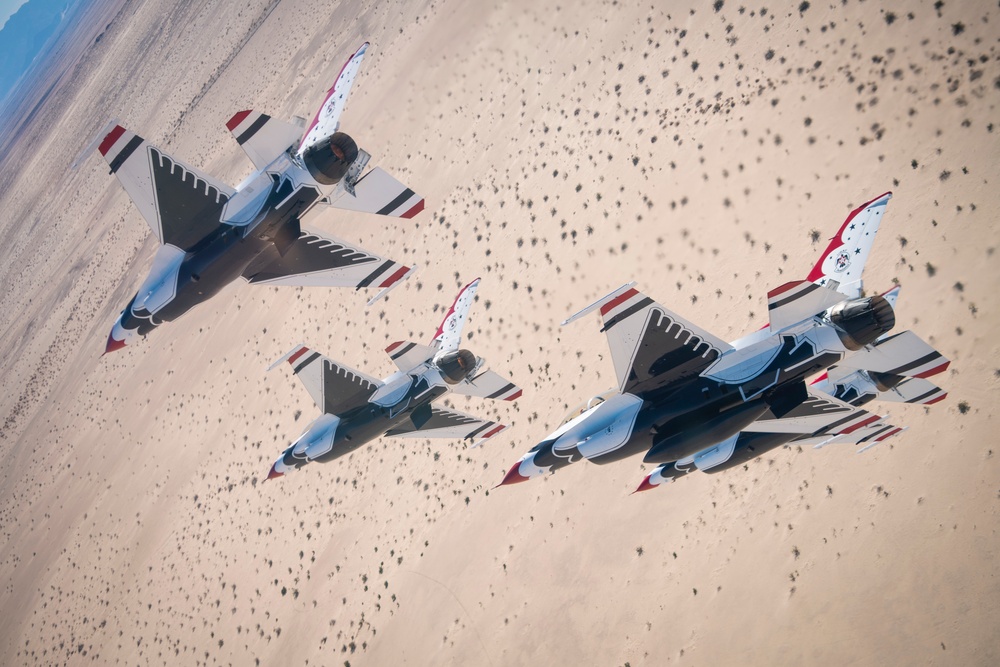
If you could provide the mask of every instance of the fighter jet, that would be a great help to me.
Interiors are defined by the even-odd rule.
[[[473,448],[505,430],[506,426],[449,409],[434,407],[433,403],[449,392],[510,402],[521,396],[521,389],[495,372],[484,369],[484,360],[460,346],[462,329],[480,281],[476,279],[461,290],[436,331],[429,346],[398,340],[384,349],[399,370],[383,380],[375,379],[299,345],[273,364],[271,369],[286,360],[323,413],[274,462],[266,479],[273,479],[313,461],[326,462],[336,459],[381,436],[419,438],[450,438],[474,441]]]
[[[815,405],[809,407],[819,416],[815,403],[823,401],[827,417],[810,421],[798,420],[793,413],[782,419],[760,420],[727,440],[681,460],[660,464],[643,479],[636,491],[645,491],[673,481],[695,471],[715,474],[746,463],[777,447],[785,445],[811,446],[817,449],[834,444],[860,445],[856,453],[861,453],[903,432],[906,428],[887,424],[884,415],[867,424],[851,421],[858,427],[838,430],[840,419],[851,413],[851,406],[859,407],[875,400],[903,403],[930,405],[943,401],[948,393],[925,379],[864,370],[843,369],[834,366],[811,382],[811,388],[826,395],[822,400],[818,395],[812,399]],[[894,308],[900,289],[898,285],[882,295]]]
[[[301,219],[310,211],[331,207],[410,219],[424,208],[423,199],[378,167],[362,174],[371,156],[338,128],[341,114],[368,47],[366,42],[349,58],[309,126],[288,123],[254,111],[239,111],[227,123],[227,127],[258,170],[235,189],[171,156],[118,124],[110,127],[97,147],[160,242],[149,274],[115,323],[107,341],[105,354],[123,348],[165,322],[172,321],[209,299],[239,277],[252,284],[275,285],[381,288],[369,305],[405,279],[414,269],[301,225]]]
[[[746,435],[740,456],[754,458],[766,443],[801,436],[846,440],[856,433],[874,438],[889,433],[872,431],[882,418],[807,385],[807,379],[834,367],[841,378],[860,370],[868,377],[924,378],[944,370],[950,362],[910,331],[884,337],[895,325],[894,310],[885,295],[863,296],[861,273],[891,193],[887,193],[853,210],[806,280],[789,282],[768,292],[769,325],[731,344],[723,341],[637,291],[632,284],[624,285],[566,320],[564,326],[599,308],[619,383],[617,388],[598,396],[568,416],[561,426],[514,464],[500,485],[525,481],[584,458],[599,464],[617,461],[645,450],[646,463],[677,463],[704,452],[705,469],[732,459],[741,432],[769,435]]]

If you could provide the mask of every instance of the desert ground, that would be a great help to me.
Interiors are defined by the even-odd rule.
[[[252,0],[244,4],[96,0],[82,9],[55,56],[5,112],[0,139],[0,419],[0,665],[203,665],[994,665],[1000,663],[1000,486],[997,211],[1000,206],[1000,12],[995,3],[955,0],[896,3],[850,0],[793,3],[577,1],[431,2]],[[872,291],[903,283],[896,328],[912,328],[953,361],[935,380],[950,396],[931,408],[883,404],[904,434],[859,456],[851,447],[780,448],[743,468],[629,495],[649,469],[637,458],[606,466],[580,463],[538,481],[492,490],[512,463],[560,422],[567,409],[614,385],[614,372],[596,314],[564,328],[560,320],[626,281],[726,340],[766,323],[766,290],[805,275],[851,208],[888,190],[894,193],[865,277]],[[251,107],[281,118],[311,115],[347,57],[366,39],[372,44],[341,123],[374,160],[427,198],[427,209],[411,221],[322,211],[307,223],[420,268],[415,276],[374,307],[352,290],[232,285],[210,302],[124,351],[101,357],[109,329],[147,271],[157,241],[97,152],[81,153],[111,117],[189,163],[236,185],[252,167],[224,126],[233,112]],[[514,405],[457,397],[455,408],[512,425],[477,450],[457,441],[382,439],[340,460],[261,485],[273,458],[317,415],[311,398],[286,368],[265,368],[299,342],[380,378],[395,369],[382,349],[393,340],[428,340],[460,285],[484,278],[467,326],[468,346],[525,389]]]

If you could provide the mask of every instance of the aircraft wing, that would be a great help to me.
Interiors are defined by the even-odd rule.
[[[337,239],[303,228],[298,239],[290,244],[283,255],[273,248],[256,260],[244,272],[242,276],[252,284],[343,287],[377,287],[383,290],[380,296],[406,278],[415,269],[385,258],[381,257]]]
[[[187,251],[219,226],[225,204],[235,192],[232,187],[172,157],[121,126],[116,124],[103,138],[98,149],[142,215],[161,244],[170,244]]]
[[[472,446],[477,447],[486,440],[507,429],[507,426],[490,421],[481,419],[456,411],[433,407],[430,418],[419,427],[411,423],[386,431],[385,436],[420,438],[458,438],[477,441]]]
[[[298,142],[302,135],[302,128],[251,110],[246,110],[235,113],[226,124],[229,130],[258,170],[263,170],[279,155]]]
[[[808,387],[806,400],[780,418],[776,418],[769,411],[743,430],[747,432],[780,433],[796,433],[811,437],[823,435],[828,439],[838,435],[847,435],[880,421],[882,417],[846,403],[813,388]]]
[[[269,370],[286,360],[324,414],[344,415],[358,408],[368,405],[369,399],[382,384],[380,380],[369,376],[338,362],[335,362],[303,345],[298,345],[271,366]]]
[[[603,323],[602,331],[607,334],[620,391],[636,394],[648,391],[700,373],[724,353],[732,349],[729,344],[691,323],[634,289],[634,282],[621,287],[564,321],[564,326],[599,307]]]

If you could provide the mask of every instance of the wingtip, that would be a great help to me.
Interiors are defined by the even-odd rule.
[[[117,124],[106,133],[98,148],[102,156],[106,156],[108,152],[125,132],[125,128],[118,124]]]
[[[251,110],[243,110],[235,113],[226,123],[227,129],[232,132],[242,123],[251,112]]]

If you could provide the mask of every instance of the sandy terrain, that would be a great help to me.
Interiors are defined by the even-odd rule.
[[[370,665],[885,664],[988,665],[1000,664],[1000,451],[994,409],[1000,399],[997,305],[1000,186],[1000,9],[982,2],[805,2],[765,8],[732,2],[661,3],[603,2],[364,2],[252,1],[234,13],[227,3],[104,1],[85,14],[62,63],[30,94],[52,93],[19,130],[5,117],[0,162],[0,420],[0,664]],[[891,407],[893,420],[912,429],[860,457],[849,449],[779,449],[743,469],[629,496],[649,468],[636,459],[602,467],[581,463],[546,479],[489,492],[512,463],[577,403],[613,384],[613,368],[595,316],[562,329],[559,320],[626,281],[722,337],[734,338],[765,323],[767,289],[805,274],[822,248],[851,207],[890,189],[895,192],[866,276],[872,290],[903,282],[896,326],[914,329],[954,361],[937,380],[951,395],[932,409]],[[69,166],[110,117],[179,157],[236,184],[251,165],[223,125],[234,111],[252,107],[279,117],[310,116],[345,58],[365,39],[373,42],[342,124],[381,165],[427,197],[427,210],[411,222],[323,212],[311,225],[420,266],[418,274],[371,310],[353,291],[236,286],[135,346],[100,359],[112,322],[144,277],[156,241],[97,153]],[[344,459],[261,486],[270,462],[316,415],[310,398],[285,368],[265,373],[267,365],[300,341],[376,376],[394,370],[381,348],[396,339],[427,340],[458,287],[479,274],[484,278],[469,324],[471,348],[526,389],[513,407],[459,397],[454,406],[514,426],[479,450],[450,441],[380,441]]]

